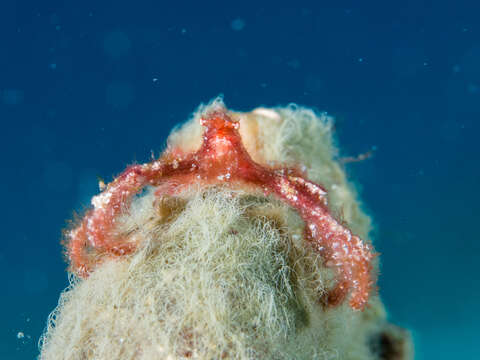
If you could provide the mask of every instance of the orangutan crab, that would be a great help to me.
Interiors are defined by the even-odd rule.
[[[325,302],[331,306],[337,306],[350,294],[349,304],[354,309],[364,310],[373,286],[371,262],[375,255],[372,248],[333,217],[328,207],[327,192],[322,186],[306,179],[302,171],[292,168],[273,168],[261,165],[253,161],[244,146],[238,130],[240,123],[234,120],[223,105],[216,105],[204,114],[200,121],[204,129],[203,142],[199,149],[188,154],[176,148],[168,148],[159,159],[142,165],[133,165],[129,167],[105,188],[103,192],[92,199],[93,209],[87,212],[79,225],[67,233],[67,253],[71,263],[71,270],[82,277],[87,277],[100,259],[107,257],[118,257],[134,252],[138,245],[121,238],[114,230],[116,219],[134,196],[147,186],[157,187],[156,196],[163,197],[175,190],[163,184],[167,182],[187,186],[195,183],[204,186],[223,184],[230,187],[251,187],[261,190],[266,196],[271,195],[285,202],[297,211],[305,223],[305,238],[323,258],[325,266],[336,269],[337,283],[329,292]]]

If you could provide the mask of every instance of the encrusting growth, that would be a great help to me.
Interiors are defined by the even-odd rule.
[[[87,212],[80,225],[67,234],[67,251],[71,264],[71,269],[80,276],[87,277],[101,258],[125,255],[134,252],[139,244],[118,234],[115,230],[116,220],[130,203],[133,197],[147,186],[159,187],[155,194],[159,198],[177,193],[186,186],[194,184],[205,186],[224,184],[230,187],[250,188],[261,191],[266,195],[272,195],[285,202],[297,211],[305,223],[305,237],[323,257],[325,266],[336,270],[337,278],[336,286],[327,293],[326,303],[331,306],[336,306],[342,303],[350,293],[349,303],[352,308],[363,310],[367,303],[373,287],[372,270],[371,262],[375,255],[371,246],[363,241],[340,222],[333,217],[328,207],[327,192],[322,186],[306,179],[302,171],[294,168],[273,168],[264,166],[254,162],[243,145],[239,130],[240,123],[233,120],[226,108],[218,104],[203,115],[200,122],[204,128],[203,143],[197,151],[186,153],[177,148],[168,148],[159,159],[146,164],[130,166],[119,176],[100,194],[92,199],[93,209]]]

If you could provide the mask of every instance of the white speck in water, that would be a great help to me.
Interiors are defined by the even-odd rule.
[[[231,28],[235,31],[240,31],[244,29],[246,25],[244,20],[240,18],[235,18],[231,23]]]

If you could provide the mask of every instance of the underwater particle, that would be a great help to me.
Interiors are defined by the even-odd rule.
[[[240,31],[244,29],[246,25],[245,21],[244,20],[240,18],[237,18],[233,20],[230,25],[231,25],[232,30],[236,31]]]
[[[25,335],[24,333],[20,331],[20,332],[17,333],[17,339],[22,339],[26,336]]]

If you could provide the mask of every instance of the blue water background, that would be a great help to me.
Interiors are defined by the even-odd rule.
[[[374,158],[345,167],[350,177],[357,185],[367,210],[375,220],[374,242],[381,255],[380,291],[392,321],[413,331],[418,359],[479,359],[479,249],[480,177],[478,139],[480,132],[480,6],[478,1],[389,1],[243,2],[157,1],[17,1],[1,1],[0,14],[1,231],[0,256],[0,359],[33,359],[38,354],[37,341],[67,279],[60,242],[61,232],[75,211],[83,211],[97,190],[97,175],[109,181],[131,163],[148,161],[152,150],[158,155],[172,126],[186,119],[198,104],[223,93],[228,107],[245,111],[260,105],[273,106],[293,102],[326,111],[337,119],[336,128],[342,155],[351,156],[376,148]]]

